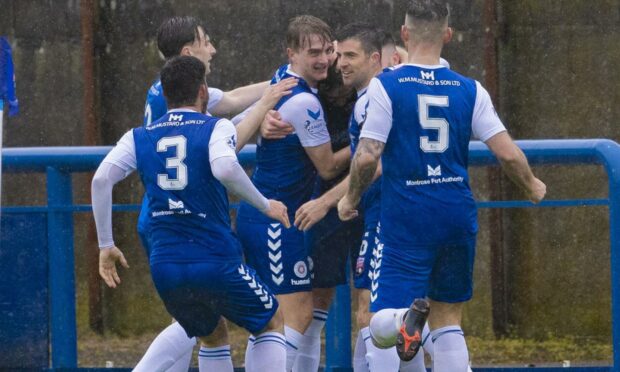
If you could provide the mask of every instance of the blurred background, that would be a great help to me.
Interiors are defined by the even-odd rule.
[[[141,124],[146,93],[162,65],[155,38],[158,25],[170,15],[193,15],[206,21],[208,32],[217,50],[208,84],[224,90],[268,79],[280,64],[285,63],[284,36],[289,18],[306,13],[320,17],[335,29],[354,21],[368,21],[393,32],[398,41],[407,0],[202,0],[0,0],[0,35],[7,35],[13,50],[21,115],[9,119],[4,128],[4,147],[111,145],[127,130]],[[479,80],[490,92],[498,112],[514,139],[620,138],[620,0],[462,0],[451,2],[454,39],[443,51],[453,70]],[[611,338],[609,228],[607,207],[493,210],[481,209],[475,296],[467,308],[464,328],[467,334],[485,339],[518,338],[537,340],[567,337],[609,343]],[[155,334],[171,321],[153,287],[145,254],[136,235],[137,213],[116,213],[114,229],[117,244],[126,254],[132,268],[122,273],[123,283],[116,291],[104,288],[97,275],[98,253],[91,214],[75,214],[75,245],[78,324],[81,343],[97,333],[125,337]],[[607,183],[604,170],[599,166],[535,167],[538,177],[547,183],[549,199],[607,197]],[[7,174],[3,181],[2,206],[46,204],[45,176]],[[524,198],[495,168],[472,168],[472,186],[478,200],[519,199]],[[116,188],[115,202],[139,204],[143,190],[135,175]],[[90,173],[74,177],[74,203],[89,204]]]

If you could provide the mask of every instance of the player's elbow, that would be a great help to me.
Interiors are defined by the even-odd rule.
[[[102,172],[98,171],[97,171],[94,176],[91,182],[91,194],[94,194],[99,192],[102,190],[106,189],[108,186],[109,182],[107,178]]]
[[[236,182],[241,174],[244,174],[244,170],[240,165],[237,159],[232,157],[220,157],[211,162],[211,171],[213,175],[216,179],[227,187]]]
[[[520,150],[516,145],[512,144],[494,152],[495,156],[503,167],[511,167],[523,161],[524,156]]]
[[[226,184],[231,181],[234,177],[233,178],[234,173],[232,167],[213,167],[212,170],[213,176],[219,181],[224,184]]]
[[[372,155],[367,153],[362,153],[364,154],[356,154],[353,161],[352,167],[359,169],[367,169],[372,167],[376,168],[378,163],[378,159],[373,156]]]

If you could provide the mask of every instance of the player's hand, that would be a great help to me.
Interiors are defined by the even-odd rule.
[[[261,104],[270,109],[274,107],[278,102],[281,98],[292,93],[291,89],[295,87],[298,83],[298,79],[293,77],[292,77],[281,80],[277,84],[271,85],[267,88],[260,99],[260,104]]]
[[[294,131],[293,127],[288,123],[283,121],[280,113],[274,110],[270,110],[265,116],[264,120],[261,124],[260,133],[263,138],[272,140],[281,139],[292,133]]]
[[[338,212],[339,218],[343,221],[347,221],[356,218],[359,214],[358,210],[355,209],[358,203],[359,202],[352,202],[349,197],[347,193],[338,203]]]
[[[330,208],[325,204],[321,198],[317,199],[311,200],[304,204],[296,211],[294,224],[299,230],[304,231],[308,230],[318,222],[325,217],[328,212]]]
[[[278,221],[283,224],[285,228],[289,229],[291,225],[288,217],[287,208],[284,204],[279,201],[269,199],[269,205],[268,209],[263,212],[266,216]]]
[[[532,181],[528,191],[528,199],[534,203],[539,203],[544,197],[546,193],[546,185],[542,181],[535,177]]]
[[[122,266],[126,268],[130,268],[122,252],[115,246],[112,247],[100,249],[99,262],[99,273],[107,285],[112,288],[116,288],[117,284],[122,283],[116,269],[116,262],[119,261]]]

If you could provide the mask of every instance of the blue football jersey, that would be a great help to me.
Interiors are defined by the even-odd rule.
[[[210,168],[208,144],[215,125],[220,119],[190,111],[173,111],[148,126],[134,129],[134,137],[138,172],[146,190],[146,197],[148,201],[148,228],[152,245],[150,259],[151,263],[164,262],[232,262],[241,260],[241,248],[230,227],[229,207],[226,189],[213,175]]]
[[[406,65],[382,74],[378,78],[392,102],[392,125],[382,157],[383,172],[381,194],[381,209],[382,241],[393,246],[439,245],[469,240],[477,231],[477,212],[468,177],[468,147],[472,131],[472,117],[477,93],[475,81],[460,75],[446,68],[431,69],[413,65]]]
[[[159,119],[167,112],[167,104],[164,97],[161,82],[158,78],[148,90],[145,107],[144,119],[143,120],[143,125],[146,126]]]
[[[300,206],[311,198],[317,173],[315,167],[306,153],[297,134],[293,133],[282,139],[272,140],[262,138],[257,145],[256,156],[256,165],[253,173],[252,180],[256,187],[265,197],[283,202],[287,207],[290,218],[294,219],[295,212]],[[250,205],[242,202],[239,211],[238,218],[258,222],[270,221],[270,219]],[[302,79],[296,76],[298,80],[298,85],[292,89],[292,94],[282,97],[275,107],[276,111],[286,102],[297,94],[306,93],[314,94],[308,84]],[[285,68],[281,67],[273,77],[272,84],[282,79],[293,76],[286,72]]]
[[[372,183],[362,196],[360,202],[360,207],[364,214],[364,218],[365,226],[374,226],[379,221],[381,189],[380,185],[381,177]],[[349,128],[351,155],[353,157],[357,148],[362,127],[366,118],[366,113],[369,103],[365,90],[359,96],[349,121]]]

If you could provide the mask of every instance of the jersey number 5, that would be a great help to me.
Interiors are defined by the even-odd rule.
[[[176,156],[166,158],[166,168],[176,170],[177,178],[169,178],[168,174],[157,174],[157,183],[160,188],[166,190],[182,190],[188,185],[188,176],[187,167],[183,162],[186,156],[187,139],[183,136],[176,136],[172,137],[162,137],[157,143],[157,152],[166,152],[169,147],[176,147]]]
[[[449,123],[443,118],[429,118],[429,106],[448,107],[449,105],[449,98],[446,96],[440,96],[418,95],[419,121],[422,128],[427,129],[438,130],[438,139],[435,141],[430,141],[428,136],[420,136],[420,147],[424,152],[431,153],[442,153],[449,147]]]

